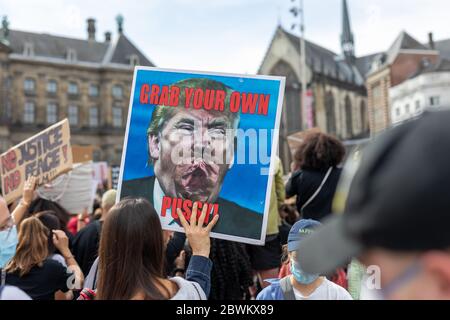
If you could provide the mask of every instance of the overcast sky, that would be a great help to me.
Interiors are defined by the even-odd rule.
[[[113,36],[117,35],[115,17],[119,12],[125,17],[124,30],[131,40],[159,67],[239,73],[256,73],[270,42],[278,23],[289,29],[293,20],[288,11],[292,0],[110,0],[106,1],[84,0],[0,0],[0,15],[8,15],[12,29],[62,35],[79,38],[87,38],[86,19],[93,16],[97,21],[97,39],[103,41],[105,31],[112,30]],[[450,0],[349,0],[350,15],[355,39],[357,56],[386,50],[401,30],[405,30],[422,42],[427,41],[428,32],[433,32],[436,40],[450,38],[449,18],[450,8]],[[306,38],[336,52],[340,52],[339,38],[341,30],[341,0],[305,0]]]

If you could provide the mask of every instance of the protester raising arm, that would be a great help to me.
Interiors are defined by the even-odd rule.
[[[184,229],[190,246],[192,250],[192,255],[186,273],[186,278],[199,284],[208,298],[211,286],[211,276],[212,262],[209,258],[211,246],[210,233],[212,229],[219,219],[219,215],[215,215],[210,223],[206,227],[204,224],[207,212],[207,206],[204,206],[197,224],[197,203],[194,204],[189,224],[179,208],[177,211],[180,221]]]
[[[30,205],[33,200],[36,187],[37,183],[37,179],[33,176],[30,176],[25,183],[22,199],[20,201],[18,205],[14,210],[12,214],[14,220],[16,225],[19,225],[20,223],[23,219]]]
[[[71,290],[83,288],[84,276],[79,266],[71,252],[69,248],[69,241],[67,236],[64,231],[60,230],[53,230],[53,242],[55,246],[60,252],[64,258],[66,262],[68,271],[73,273],[73,278]]]

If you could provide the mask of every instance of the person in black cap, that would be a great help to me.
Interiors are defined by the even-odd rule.
[[[357,257],[366,267],[375,266],[379,271],[380,289],[376,290],[377,296],[383,299],[450,299],[450,110],[423,114],[421,118],[392,129],[378,137],[363,153],[359,167],[349,187],[344,214],[332,218],[299,245],[298,253],[302,258],[299,262],[301,268],[308,273],[312,271],[324,274],[347,263],[353,257]]]

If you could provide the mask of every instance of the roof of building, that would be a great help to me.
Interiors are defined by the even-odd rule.
[[[444,39],[446,40],[436,41],[435,44],[435,49],[439,51],[440,53],[440,57],[444,59],[450,59],[450,39]]]
[[[68,52],[71,50],[75,51],[76,61],[103,64],[113,63],[118,64],[130,65],[130,56],[134,55],[138,56],[140,65],[154,66],[154,64],[134,45],[131,42],[124,34],[120,34],[117,41],[103,42],[85,40],[52,35],[44,33],[36,33],[13,30],[11,30],[8,38],[9,42],[9,46],[14,54],[23,54],[28,42],[31,45],[34,57],[63,59],[67,59]]]
[[[386,66],[392,64],[400,53],[405,50],[419,50],[430,51],[430,53],[436,53],[438,50],[441,58],[450,58],[450,39],[441,41],[435,43],[435,49],[430,48],[429,44],[423,44],[418,41],[405,31],[402,31],[397,37],[390,47],[386,52],[382,52],[375,54],[371,62],[371,64],[376,61],[377,63],[375,69],[372,70],[372,66],[370,66],[366,74],[373,72],[371,71],[379,70]],[[415,76],[415,74],[411,76]]]
[[[376,57],[380,55],[380,53],[374,53],[376,54],[372,54],[356,58],[355,64],[363,77],[366,78],[370,71],[373,62]]]
[[[405,31],[402,31],[391,46],[386,53],[386,64],[392,64],[395,60],[401,50],[431,50],[429,48],[419,42],[411,36]]]
[[[310,41],[305,40],[307,65],[316,73],[320,73],[342,81],[353,83],[357,85],[364,85],[365,75],[369,69],[372,61],[375,55],[371,55],[355,58],[355,62],[351,63],[342,56],[335,53],[325,48]],[[300,52],[300,37],[294,35],[280,27],[279,28],[288,38],[292,43],[298,52]]]

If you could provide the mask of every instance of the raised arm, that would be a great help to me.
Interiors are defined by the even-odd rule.
[[[30,205],[33,200],[36,187],[37,180],[34,176],[30,176],[26,182],[24,188],[22,198],[17,206],[12,213],[12,215],[16,225],[18,226],[22,220]]]
[[[75,290],[79,290],[83,288],[84,276],[77,262],[71,252],[69,248],[69,241],[67,236],[64,231],[60,230],[52,230],[53,234],[53,242],[55,246],[60,252],[64,258],[66,262],[68,270],[73,272],[74,277],[74,287],[68,289]]]

